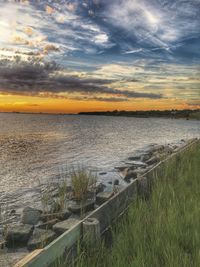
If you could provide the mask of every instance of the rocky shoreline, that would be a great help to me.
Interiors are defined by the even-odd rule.
[[[13,254],[15,259],[17,254],[22,257],[22,252],[25,254],[35,249],[44,247],[60,235],[69,229],[75,224],[101,205],[122,189],[129,183],[147,172],[160,162],[171,154],[175,153],[190,141],[182,140],[179,142],[165,145],[151,144],[129,156],[121,165],[115,168],[119,178],[108,179],[108,184],[98,182],[98,181],[90,186],[85,198],[80,200],[74,197],[74,190],[72,186],[58,187],[54,186],[50,188],[47,187],[42,189],[42,196],[47,198],[45,201],[45,208],[43,199],[43,208],[36,208],[28,206],[23,208],[21,214],[16,214],[16,210],[10,210],[10,216],[7,220],[1,221],[0,226],[0,266],[4,266],[1,259],[6,258],[2,256],[6,254],[9,258]],[[64,188],[64,196],[62,210],[61,207],[61,196],[59,190]],[[105,176],[110,174],[100,171],[99,176]],[[13,216],[18,219],[13,222],[10,224],[11,219]]]

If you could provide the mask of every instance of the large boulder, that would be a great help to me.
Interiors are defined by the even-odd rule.
[[[6,240],[6,246],[9,247],[14,247],[12,248],[18,247],[22,247],[27,244],[28,241],[31,235],[33,230],[33,226],[25,224],[19,224],[21,225],[17,225],[9,226],[7,232],[6,234],[5,232]]]
[[[29,207],[27,207],[23,209],[21,218],[21,222],[24,224],[36,225],[39,222],[40,218],[42,212],[40,210]]]
[[[69,210],[73,213],[80,214],[94,209],[95,201],[96,200],[85,200],[87,201],[77,202],[72,202],[68,207]]]
[[[42,248],[44,247],[51,242],[57,237],[55,233],[51,230],[47,230],[36,228],[35,229],[31,237],[28,242],[28,246],[27,246],[29,250],[33,250],[38,248]]]
[[[75,218],[70,218],[66,220],[61,222],[56,223],[53,227],[53,231],[57,234],[60,235],[71,228],[72,227],[79,222],[79,220]]]

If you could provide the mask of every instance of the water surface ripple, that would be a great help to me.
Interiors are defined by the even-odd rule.
[[[163,144],[177,141],[181,139],[196,137],[200,137],[200,121],[194,121],[154,118],[111,117],[97,116],[53,115],[11,114],[0,113],[0,202],[7,199],[17,205],[17,200],[25,202],[33,201],[37,196],[37,190],[32,191],[38,184],[58,176],[67,168],[79,164],[83,165],[92,170],[102,171],[112,171],[115,166],[130,155],[136,150],[141,148],[150,143],[158,143]]]

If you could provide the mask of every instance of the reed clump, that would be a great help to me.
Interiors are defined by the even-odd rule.
[[[55,185],[54,183],[49,183],[41,194],[41,200],[43,212],[46,213],[52,212],[53,213],[58,212],[62,212],[66,209],[68,200],[74,200],[79,202],[83,202],[87,200],[90,196],[95,194],[96,184],[97,179],[95,175],[93,175],[83,167],[77,167],[68,172],[68,177],[63,178],[63,180],[59,182]]]
[[[71,178],[71,184],[73,192],[73,195],[74,199],[81,201],[86,199],[89,191],[95,190],[96,186],[96,181],[97,181],[96,177],[89,172],[83,168],[78,167],[80,168],[77,169],[72,171],[70,176]]]
[[[162,176],[155,177],[156,182],[154,183],[152,193],[148,201],[139,198],[130,207],[127,215],[112,229],[113,239],[112,246],[107,247],[103,242],[98,251],[93,254],[82,251],[74,265],[77,267],[107,267],[111,266],[120,267],[146,267],[150,266],[159,267],[191,267],[200,267],[200,210],[199,206],[200,200],[200,147],[194,150],[189,151],[182,157],[175,160],[163,170]]]

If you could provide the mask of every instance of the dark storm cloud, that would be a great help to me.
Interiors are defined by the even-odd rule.
[[[87,78],[81,78],[74,76],[66,75],[59,66],[55,63],[27,62],[21,61],[14,63],[5,60],[0,62],[0,91],[4,93],[18,94],[27,95],[38,96],[42,93],[53,96],[58,97],[63,97],[58,94],[61,93],[78,93],[82,95],[93,94],[97,95],[100,94],[104,94],[112,96],[114,95],[119,97],[132,98],[148,98],[157,99],[162,98],[161,94],[148,93],[138,92],[126,90],[115,89],[109,86],[114,80],[105,79]]]
[[[117,97],[98,97],[92,96],[94,97],[71,97],[70,99],[77,100],[92,101],[90,100],[94,101],[107,102],[126,102],[130,100],[127,98],[119,97],[115,98]]]

